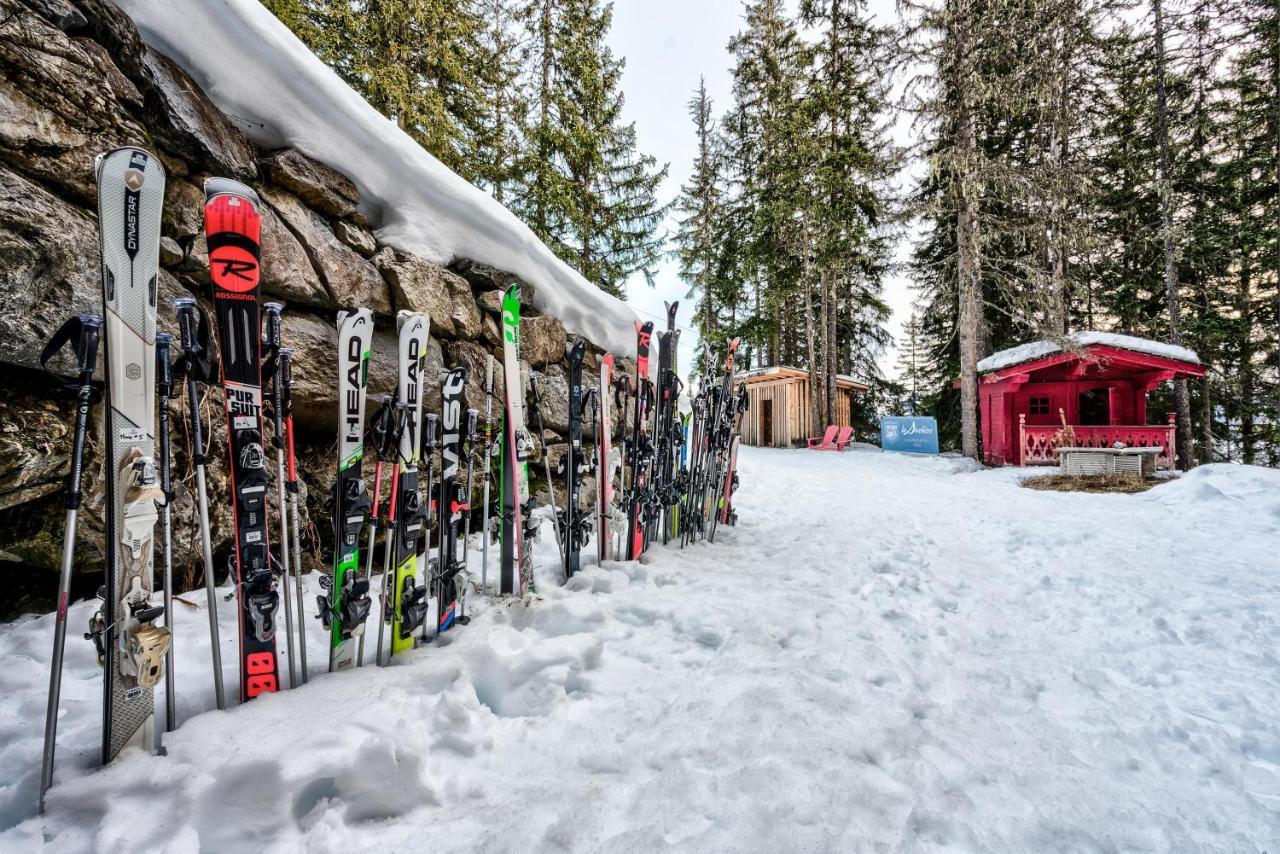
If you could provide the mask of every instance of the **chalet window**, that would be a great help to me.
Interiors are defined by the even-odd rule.
[[[1030,414],[1035,415],[1046,415],[1050,414],[1050,398],[1045,396],[1030,397]]]

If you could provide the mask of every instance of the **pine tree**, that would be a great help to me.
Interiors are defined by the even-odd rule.
[[[634,125],[622,119],[623,96],[620,89],[623,60],[614,57],[605,40],[612,22],[612,9],[598,0],[537,0],[525,18],[532,34],[533,94],[522,173],[523,186],[517,204],[534,230],[565,260],[602,289],[620,296],[628,276],[640,271],[650,281],[664,243],[657,229],[668,208],[657,203],[656,192],[668,171],[651,157],[638,152]]]
[[[916,415],[920,413],[921,390],[926,384],[926,357],[924,337],[917,314],[913,311],[910,317],[903,327],[903,333],[898,342],[898,359],[895,366],[898,374],[898,381],[905,389],[909,407],[909,414]]]
[[[683,186],[675,207],[679,220],[675,253],[680,265],[680,276],[690,286],[686,299],[699,298],[696,316],[701,341],[707,344],[714,342],[717,336],[717,309],[712,281],[718,264],[717,223],[723,214],[722,206],[723,190],[721,178],[722,156],[718,142],[712,102],[707,93],[704,79],[700,79],[697,91],[688,103],[688,111],[694,125],[696,144],[696,153],[690,177]]]

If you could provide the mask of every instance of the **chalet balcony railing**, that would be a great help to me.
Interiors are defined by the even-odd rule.
[[[1162,447],[1156,461],[1157,469],[1173,469],[1176,461],[1175,442],[1175,414],[1170,414],[1166,425],[1101,425],[1095,426],[1071,425],[1075,435],[1074,446],[1096,448],[1114,447],[1117,441],[1128,447]],[[1056,450],[1063,427],[1055,425],[1025,425],[1025,415],[1019,415],[1019,465],[1056,465],[1058,461]]]

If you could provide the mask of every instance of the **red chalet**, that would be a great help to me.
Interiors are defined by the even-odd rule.
[[[1148,425],[1146,394],[1160,383],[1178,378],[1199,378],[1206,372],[1193,350],[1120,334],[1081,331],[1068,336],[1080,351],[1067,351],[1053,341],[1032,342],[994,354],[978,362],[981,424],[985,461],[991,465],[1057,464],[1055,449],[1066,424],[1075,432],[1075,447],[1113,447],[1118,442],[1127,447],[1162,447],[1156,464],[1163,469],[1175,466],[1174,415],[1170,413],[1164,423]]]

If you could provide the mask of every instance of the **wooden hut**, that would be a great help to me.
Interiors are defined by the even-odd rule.
[[[1073,348],[1068,350],[1051,341],[1033,342],[993,354],[978,363],[981,428],[985,461],[991,465],[1057,464],[1056,448],[1065,435],[1074,446],[1109,449],[1118,443],[1129,448],[1160,448],[1156,464],[1169,469],[1176,463],[1173,414],[1155,424],[1148,424],[1147,394],[1163,381],[1204,376],[1205,370],[1194,351],[1132,336],[1095,332],[1072,333]]]
[[[809,372],[795,368],[777,366],[752,370],[742,375],[750,402],[742,424],[742,442],[747,445],[786,448],[804,445],[808,437],[822,434],[826,425],[813,425],[812,420],[812,403]],[[836,378],[835,422],[840,426],[852,425],[853,394],[867,391],[868,386],[842,375]]]

